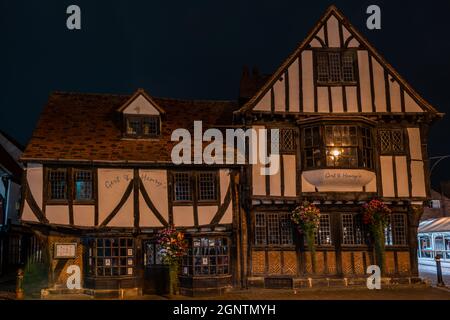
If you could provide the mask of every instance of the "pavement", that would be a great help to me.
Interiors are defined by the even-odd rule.
[[[124,300],[446,300],[450,301],[450,288],[444,288],[428,287],[424,285],[420,286],[387,287],[380,290],[371,290],[364,288],[303,289],[296,290],[268,289],[234,290],[226,293],[220,296],[194,297],[190,297],[178,295],[166,295],[162,296],[158,295],[145,295],[137,297],[129,297]],[[50,295],[46,300],[93,300],[92,296],[83,294],[71,295]]]
[[[436,265],[434,261],[426,260],[420,261],[419,259],[419,276],[425,280],[429,280],[432,285],[436,285],[437,283],[437,276]],[[447,262],[447,264],[443,264],[442,271],[443,279],[444,283],[448,286],[450,286],[450,266]]]

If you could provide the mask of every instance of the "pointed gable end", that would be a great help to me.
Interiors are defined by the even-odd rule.
[[[251,99],[240,109],[236,113],[256,112],[261,113],[311,113],[318,114],[339,113],[344,114],[359,113],[428,113],[442,116],[437,110],[415,92],[407,82],[396,72],[364,37],[355,29],[335,6],[330,6],[305,39]]]
[[[116,111],[129,115],[147,115],[158,116],[163,114],[166,112],[142,89],[138,89],[134,95],[123,105]]]

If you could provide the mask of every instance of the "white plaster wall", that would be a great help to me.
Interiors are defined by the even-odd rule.
[[[128,199],[119,211],[115,216],[108,224],[107,226],[112,227],[133,227],[134,225],[133,196],[132,192]]]
[[[261,100],[257,103],[254,109],[256,111],[270,111],[271,109],[271,90],[267,91]]]
[[[292,196],[292,197],[296,196],[296,182],[297,178],[296,165],[296,156],[294,155],[282,155],[283,159],[284,169],[284,195],[287,196]]]
[[[289,78],[289,111],[292,112],[299,112],[299,102],[300,96],[299,89],[300,91],[299,80],[299,59],[295,59],[293,63],[291,65],[288,70]]]
[[[39,208],[42,210],[43,194],[43,165],[31,163],[27,165],[26,175],[28,184],[31,192]]]
[[[67,225],[69,224],[69,212],[68,205],[47,205],[46,207],[45,214],[50,224],[54,224]]]
[[[387,112],[386,103],[385,80],[384,69],[378,62],[375,58],[372,57],[373,80],[374,84],[374,94],[376,110],[378,112]]]
[[[313,67],[312,50],[304,50],[301,55],[302,59],[302,88],[303,106],[304,112],[314,112],[314,86]]]
[[[420,132],[419,128],[408,128],[407,130],[409,138],[410,156],[412,160],[422,160],[422,152],[421,147]]]
[[[210,224],[213,218],[218,210],[218,206],[199,206],[197,207],[198,217],[198,221],[200,226]]]
[[[173,213],[174,225],[177,226],[182,226],[186,227],[190,226],[194,226],[194,220],[193,207],[191,206],[174,206],[173,209]]]
[[[372,112],[372,104],[370,83],[369,60],[369,56],[367,50],[358,50],[357,58],[358,62],[359,78],[360,86],[361,102],[362,112]]]
[[[152,202],[156,208],[163,217],[167,222],[169,220],[168,209],[168,201],[167,174],[167,170],[139,170],[139,174],[142,182]],[[148,207],[143,199],[144,198],[140,198],[140,211],[142,211],[144,207]]]
[[[99,223],[101,224],[117,205],[120,201],[128,185],[133,177],[133,170],[127,169],[98,169],[98,189]],[[128,214],[133,215],[132,209]],[[133,198],[132,192],[129,198]]]
[[[328,42],[328,46],[331,48],[336,48],[340,47],[340,38],[339,33],[340,33],[338,21],[336,17],[332,15],[327,21],[327,28]]]
[[[407,162],[406,156],[398,156],[396,157],[395,158],[396,172],[397,186],[397,193],[398,197],[409,197],[409,185],[408,181]]]
[[[382,183],[383,196],[388,197],[394,197],[395,195],[394,184],[393,167],[392,160],[392,156],[380,156],[381,173]]]
[[[123,111],[124,114],[148,115],[158,115],[160,114],[157,108],[149,101],[142,95],[138,95],[135,100],[128,105]]]
[[[74,224],[77,226],[91,227],[95,226],[95,206],[93,205],[73,205]]]

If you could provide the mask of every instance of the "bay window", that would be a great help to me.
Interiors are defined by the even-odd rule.
[[[189,240],[189,247],[187,255],[184,256],[182,262],[182,269],[181,271],[182,275],[199,276],[204,276],[227,275],[230,271],[229,240],[227,237],[217,236],[212,237],[210,236],[203,236],[201,237],[195,237]]]
[[[318,125],[309,127],[303,129],[303,150],[304,168],[307,169],[321,168],[325,167],[330,168],[362,168],[373,169],[373,146],[370,128],[358,125]]]

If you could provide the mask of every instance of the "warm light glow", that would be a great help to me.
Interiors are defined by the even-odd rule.
[[[332,151],[330,152],[332,156],[336,157],[340,156],[341,152],[341,151],[337,149],[332,149],[334,150],[330,150]]]

